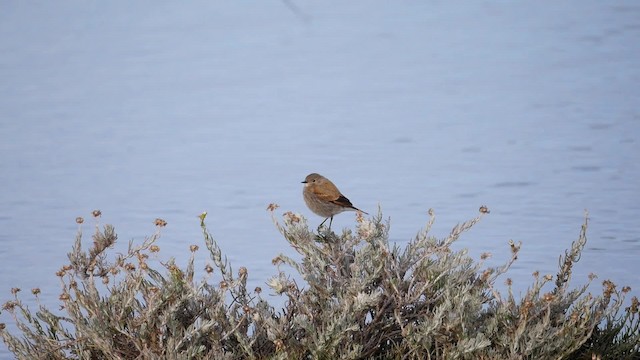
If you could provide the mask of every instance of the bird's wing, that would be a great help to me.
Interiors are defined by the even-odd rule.
[[[331,200],[331,202],[337,205],[349,208],[351,208],[355,209],[355,208],[352,204],[349,199],[342,195],[338,195],[340,196],[336,199],[335,200]]]
[[[327,180],[322,186],[317,185],[312,187],[311,190],[319,199],[329,202],[336,201],[342,196],[340,192],[334,184]]]

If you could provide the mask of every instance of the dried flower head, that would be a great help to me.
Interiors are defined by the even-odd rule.
[[[160,218],[156,218],[154,221],[154,224],[159,227],[165,227],[167,224],[168,223],[164,220]]]
[[[538,278],[539,276],[539,271],[534,271],[532,274],[532,275],[534,278]]]
[[[77,224],[82,224],[84,221],[83,217],[77,217],[75,220]]]
[[[276,339],[274,342],[275,347],[277,352],[284,350],[284,342],[280,339]]]
[[[510,286],[512,286],[513,282],[511,278],[507,278],[505,281],[505,285]]]
[[[302,219],[301,215],[288,211],[283,214],[284,220],[285,220],[285,224],[290,225],[300,223]]]
[[[627,286],[624,286],[621,290],[622,292],[626,294],[627,293],[631,291],[631,287]]]
[[[220,281],[219,285],[221,289],[227,289],[229,286],[227,282],[223,280],[224,281]]]
[[[70,299],[70,295],[67,293],[62,293],[59,297],[60,300],[65,301],[69,300]]]
[[[627,309],[633,314],[634,314],[638,313],[640,305],[640,303],[639,299],[635,296],[631,298],[631,306],[628,308]]]
[[[134,264],[130,263],[126,263],[124,266],[124,268],[128,271],[134,271],[136,268]]]
[[[149,247],[149,251],[153,252],[151,253],[156,253],[160,251],[160,247],[156,245],[152,245]]]
[[[246,313],[251,313],[253,309],[249,306],[248,305],[244,305],[243,307],[243,311]]]
[[[144,262],[140,262],[139,265],[142,270],[146,270],[148,269],[148,265],[147,263],[143,261]]]
[[[56,272],[56,276],[61,277],[62,277],[67,273],[62,269]]]
[[[428,211],[428,215],[432,217],[433,215],[434,217],[435,212],[433,208],[430,208]]]
[[[4,303],[2,307],[3,310],[9,311],[13,311],[13,309],[19,304],[15,301],[9,301],[5,303]]]
[[[270,203],[267,208],[268,211],[272,211],[272,212],[276,210],[278,207],[279,209],[279,205],[278,205],[274,203]]]
[[[553,280],[553,275],[549,274],[546,274],[544,277],[544,278],[546,281],[550,281]]]
[[[254,289],[254,291],[255,293],[260,294],[262,292],[262,288],[258,286]]]
[[[486,282],[490,279],[489,278],[493,272],[493,270],[491,269],[487,269],[485,270],[484,270],[481,276],[481,280],[484,282]]]
[[[199,250],[199,246],[197,245],[190,245],[190,250],[191,252],[195,252]]]
[[[41,289],[39,288],[33,288],[31,291],[33,295],[37,296],[41,293]]]
[[[5,330],[6,327],[5,323],[0,323],[0,331]]]
[[[550,302],[554,300],[555,299],[555,295],[551,293],[545,293],[543,296],[543,298],[545,301]]]
[[[19,292],[21,291],[21,289],[16,287],[12,288],[11,287],[11,292],[14,296],[15,295]]]
[[[207,264],[204,268],[205,271],[210,274],[211,273],[212,273],[214,269],[213,268],[210,264]]]
[[[93,216],[96,217],[96,218],[101,216],[101,211],[99,210],[94,210],[92,213]]]
[[[242,277],[246,277],[248,275],[248,271],[246,267],[240,267],[238,272],[238,276],[242,278]]]
[[[105,277],[102,277],[102,283],[106,285],[107,284],[108,284],[110,280],[109,279],[107,276],[103,276]]]
[[[480,260],[485,260],[491,258],[492,256],[492,254],[488,252],[483,252],[485,253],[482,253],[480,257],[482,259]]]
[[[597,275],[595,273],[591,273],[588,275],[588,279],[591,281],[592,281],[597,278]]]
[[[487,214],[491,212],[490,211],[487,206],[483,205],[479,208],[479,212],[483,214]]]

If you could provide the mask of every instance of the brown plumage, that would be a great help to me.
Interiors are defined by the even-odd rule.
[[[333,216],[344,211],[354,210],[369,214],[355,207],[338,189],[330,180],[316,173],[312,173],[307,176],[304,181],[303,196],[306,204],[311,211],[326,219],[319,225],[322,226],[327,220],[331,218],[329,228],[331,227]]]

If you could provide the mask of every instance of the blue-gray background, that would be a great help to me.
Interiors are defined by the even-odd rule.
[[[137,243],[155,231],[153,220],[160,216],[170,224],[162,231],[160,259],[187,263],[189,244],[202,244],[197,214],[208,210],[208,225],[234,267],[247,266],[252,285],[262,285],[275,271],[270,260],[280,252],[292,253],[272,224],[265,206],[279,203],[278,216],[289,210],[304,214],[315,227],[321,220],[306,209],[301,196],[301,180],[312,171],[331,178],[355,205],[374,214],[380,204],[384,215],[391,218],[391,240],[401,244],[412,238],[427,221],[427,209],[434,208],[438,218],[432,234],[444,237],[455,224],[475,216],[480,205],[487,205],[493,212],[454,246],[468,249],[475,258],[485,251],[493,253],[492,265],[509,258],[508,239],[524,242],[521,256],[510,273],[518,289],[526,289],[534,270],[555,275],[559,255],[577,238],[585,208],[590,212],[589,242],[574,276],[575,284],[584,283],[589,272],[600,275],[592,290],[597,293],[604,277],[640,290],[638,273],[640,197],[640,4],[636,1],[471,1],[354,1],[291,2],[274,1],[249,2],[1,2],[0,13],[0,300],[10,300],[10,287],[21,287],[26,302],[33,302],[29,289],[40,286],[42,303],[57,309],[60,283],[53,273],[64,263],[77,229],[76,216],[86,217],[85,234],[92,233],[91,209],[103,210],[102,222],[115,224],[123,251],[131,238]],[[353,212],[336,216],[333,228],[354,227]],[[198,260],[204,265],[207,256],[201,249]]]

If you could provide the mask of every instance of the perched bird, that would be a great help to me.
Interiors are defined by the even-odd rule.
[[[327,219],[330,219],[329,230],[331,227],[333,216],[344,211],[355,210],[368,215],[369,214],[353,206],[349,199],[344,196],[330,180],[316,173],[312,173],[307,176],[304,181],[303,196],[306,204],[311,211],[326,219],[318,226],[320,227],[325,223]]]

